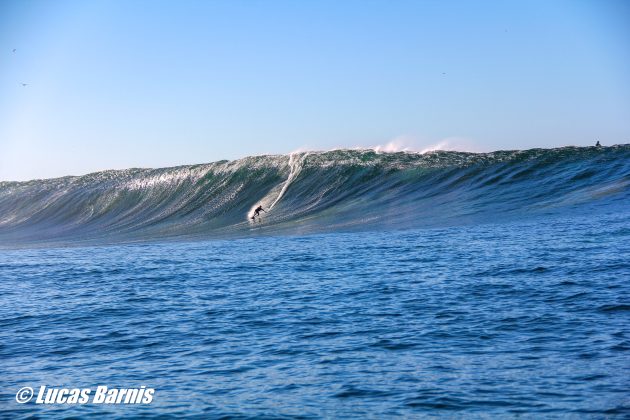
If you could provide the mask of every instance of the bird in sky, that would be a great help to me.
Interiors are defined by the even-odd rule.
[[[25,87],[29,85],[26,83],[21,83],[22,87]]]
[[[13,50],[12,48],[12,52],[15,53],[16,51],[15,47]]]

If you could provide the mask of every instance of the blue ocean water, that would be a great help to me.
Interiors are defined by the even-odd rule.
[[[415,230],[343,233],[178,243],[161,243],[75,248],[7,250],[1,254],[0,357],[2,361],[0,414],[8,418],[31,415],[80,416],[172,416],[296,418],[377,418],[422,416],[507,415],[620,417],[630,415],[630,287],[629,283],[630,229],[627,212],[612,212],[597,216],[539,218],[523,222]],[[140,406],[47,406],[15,403],[15,392],[23,386],[92,387],[103,384],[113,387],[155,387],[154,402]]]
[[[170,168],[106,171],[85,175],[24,182],[0,182],[0,247],[35,246],[99,245],[111,243],[218,238],[257,237],[265,235],[408,229],[515,220],[553,213],[573,214],[593,206],[606,208],[630,200],[630,144],[607,147],[571,147],[478,153],[440,151],[429,153],[376,153],[370,150],[338,150],[327,152],[306,152],[289,155],[248,157],[244,159]],[[260,204],[266,209],[262,219],[251,220],[253,209]]]
[[[49,180],[0,183],[0,418],[396,418],[436,417],[628,418],[630,407],[630,145],[603,148],[569,148],[488,153],[377,154],[364,150],[248,158],[238,161],[164,169],[115,171]],[[151,404],[17,404],[15,395],[22,387],[91,388],[103,385],[112,388],[155,388]],[[268,212],[251,221],[251,210],[261,202]]]

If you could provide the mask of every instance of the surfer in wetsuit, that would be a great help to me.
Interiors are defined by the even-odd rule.
[[[255,217],[260,215],[260,211],[267,212],[263,209],[262,205],[259,205],[254,211],[254,213],[252,217],[250,218],[253,220],[255,220]]]
[[[597,141],[595,147],[601,147],[601,145],[599,141]]]

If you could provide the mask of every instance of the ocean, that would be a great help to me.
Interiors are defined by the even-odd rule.
[[[475,154],[455,152],[393,153],[353,150],[256,157],[174,168],[109,171],[77,177],[0,183],[0,418],[421,418],[425,417],[470,418],[628,418],[630,406],[630,144],[611,147],[542,149]],[[60,404],[17,403],[21,389],[31,387],[36,395],[42,385],[50,389],[154,389],[150,403]],[[260,204],[267,211],[252,221],[253,209]]]

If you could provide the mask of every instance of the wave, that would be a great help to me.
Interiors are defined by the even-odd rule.
[[[249,157],[234,161],[156,169],[111,170],[85,175],[24,182],[0,182],[0,245],[9,246],[31,243],[103,243],[150,240],[168,238],[229,237],[283,233],[295,234],[362,229],[398,229],[489,222],[562,212],[599,209],[627,204],[630,193],[630,144],[608,147],[571,147],[478,153],[439,151],[427,153],[378,153],[372,150],[338,150],[327,152],[304,152],[287,155]],[[253,210],[259,203],[267,212],[253,222],[251,218]]]

